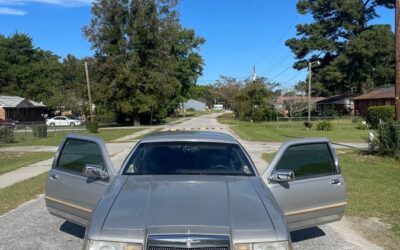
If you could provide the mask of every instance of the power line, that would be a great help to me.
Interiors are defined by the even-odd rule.
[[[255,63],[255,65],[257,65],[268,57],[274,50],[282,41],[286,36],[287,34],[297,22],[300,17],[300,15],[298,15],[286,30],[277,41],[260,60]]]

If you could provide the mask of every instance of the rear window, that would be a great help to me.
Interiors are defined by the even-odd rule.
[[[123,174],[132,175],[233,175],[252,176],[254,173],[249,161],[241,148],[237,144],[219,143],[189,142],[167,142],[163,143],[141,143],[130,158]]]

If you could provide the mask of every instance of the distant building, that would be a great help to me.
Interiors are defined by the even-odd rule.
[[[277,112],[285,117],[289,117],[296,113],[296,114],[300,112],[306,111],[308,108],[308,96],[296,95],[288,95],[286,96],[278,96],[275,103],[274,102],[274,107]],[[314,107],[316,102],[325,99],[324,97],[311,97],[311,101],[312,107]]]
[[[340,115],[353,115],[354,113],[354,103],[353,98],[357,96],[358,94],[351,93],[347,93],[345,94],[337,95],[330,97],[324,99],[316,102],[316,106],[318,113],[322,116],[331,115],[332,113],[336,113]]]
[[[192,109],[196,111],[207,111],[208,109],[207,105],[204,103],[193,99],[189,99],[188,101],[183,104],[183,109],[185,110]],[[181,108],[182,110],[182,107]]]
[[[0,119],[5,120],[13,120],[21,122],[32,121],[44,121],[42,115],[47,109],[45,105],[41,103],[37,103],[37,102],[20,97],[16,96],[8,96],[0,95]]]
[[[358,96],[353,98],[355,110],[355,114],[364,116],[365,115],[368,108],[368,107],[373,106],[381,106],[390,105],[394,106],[395,104],[395,88],[394,86],[390,86],[388,87],[384,87],[378,88],[369,92]]]

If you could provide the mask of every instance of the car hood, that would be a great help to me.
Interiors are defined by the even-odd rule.
[[[270,235],[272,241],[276,238],[273,225],[258,190],[256,182],[260,181],[259,177],[206,176],[129,176],[121,189],[110,210],[103,225],[102,234],[113,238],[117,235],[122,238],[148,234],[190,233],[197,234],[250,234],[254,237],[258,235],[264,239]]]

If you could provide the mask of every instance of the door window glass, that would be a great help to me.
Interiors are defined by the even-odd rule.
[[[82,173],[85,165],[90,164],[105,166],[101,151],[99,147],[96,143],[80,140],[72,139],[68,139],[64,146],[59,159],[57,166],[57,168],[64,169],[70,171]]]
[[[301,179],[335,174],[335,169],[330,150],[328,144],[324,143],[318,143],[314,144],[308,144],[292,146],[286,149],[278,163],[275,170],[290,170],[294,171],[295,179]]]

